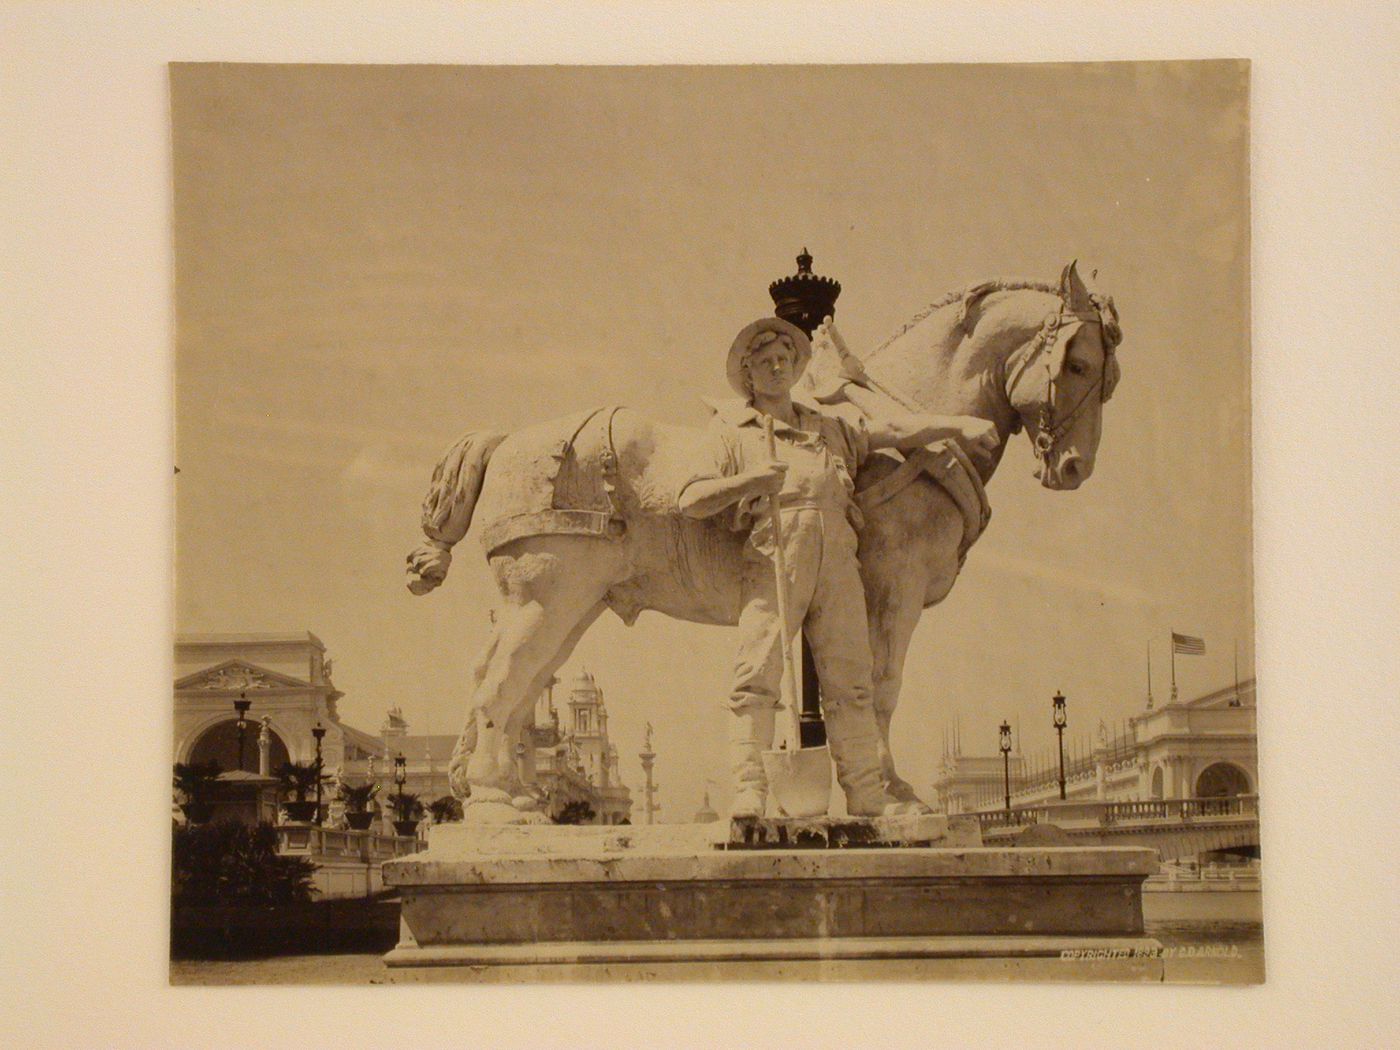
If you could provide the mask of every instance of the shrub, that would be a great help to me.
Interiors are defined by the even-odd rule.
[[[172,896],[175,904],[241,903],[251,905],[284,904],[310,900],[314,863],[304,858],[277,855],[277,834],[268,823],[250,827],[237,821],[220,821],[210,825],[175,827],[172,850]]]
[[[390,800],[397,820],[416,820],[421,818],[425,812],[425,808],[418,794],[410,793],[401,793],[391,796]]]
[[[285,789],[291,793],[297,802],[304,802],[314,796],[318,782],[327,779],[322,773],[320,763],[314,762],[283,762],[274,773]]]
[[[590,823],[595,817],[596,813],[586,800],[576,800],[568,803],[553,817],[554,823],[562,825],[573,825]]]
[[[345,805],[348,812],[355,813],[362,813],[369,812],[370,806],[378,792],[379,785],[372,781],[362,785],[353,785],[342,783],[339,789],[338,797]]]
[[[203,763],[176,763],[173,767],[173,786],[183,797],[186,804],[201,804],[209,802],[212,787],[221,773],[221,768],[217,760]]]
[[[440,798],[431,803],[428,808],[435,823],[460,822],[463,818],[463,809],[461,800],[449,795]]]

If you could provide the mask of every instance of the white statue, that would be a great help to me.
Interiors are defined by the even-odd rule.
[[[812,354],[807,336],[798,327],[773,316],[744,327],[730,348],[726,372],[740,400],[719,404],[694,462],[696,473],[681,484],[677,506],[686,517],[705,519],[730,510],[729,526],[747,535],[741,578],[740,644],[729,701],[731,766],[734,777],[733,816],[763,816],[768,789],[761,753],[772,748],[785,649],[804,631],[819,669],[823,714],[832,757],[852,815],[880,815],[905,805],[885,790],[878,747],[879,733],[872,707],[872,660],[864,595],[856,555],[860,513],[853,500],[855,474],[873,451],[883,448],[917,449],[936,441],[959,440],[986,462],[999,441],[994,424],[978,417],[908,414],[856,425],[793,401],[790,394]],[[759,515],[755,503],[776,498],[783,512],[777,537],[771,512]],[[778,597],[774,571],[775,541],[781,542],[784,596]]]
[[[681,514],[675,500],[702,450],[700,433],[655,423],[629,410],[610,407],[531,426],[515,432],[471,431],[437,465],[422,511],[426,543],[409,554],[409,587],[421,595],[440,585],[451,563],[451,549],[476,521],[501,594],[490,642],[479,659],[465,724],[450,766],[450,779],[471,820],[544,819],[514,811],[509,801],[528,794],[516,780],[513,747],[522,734],[532,700],[569,655],[588,626],[608,608],[630,624],[644,608],[702,623],[736,624],[742,608],[746,533]],[[989,457],[975,464],[956,438],[899,458],[875,451],[859,464],[854,501],[865,519],[858,531],[861,577],[869,608],[874,716],[883,793],[898,801],[918,801],[896,770],[887,744],[907,647],[921,610],[943,599],[990,514],[983,488],[1010,436],[1025,427],[1041,464],[1037,475],[1046,489],[1075,489],[1093,472],[1103,407],[1120,376],[1114,349],[1122,338],[1111,300],[1089,294],[1071,264],[1057,286],[992,281],[941,298],[860,362],[834,338],[822,338],[796,396],[867,430],[920,411],[982,418],[993,425],[1000,443]]]

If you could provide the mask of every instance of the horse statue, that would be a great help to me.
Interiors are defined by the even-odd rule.
[[[436,465],[421,522],[427,541],[408,555],[409,588],[422,595],[444,581],[453,548],[475,520],[500,596],[489,641],[474,668],[469,710],[450,765],[450,781],[470,821],[529,822],[543,820],[516,756],[535,700],[599,614],[609,608],[629,625],[646,609],[693,622],[734,625],[739,613],[743,537],[715,519],[689,520],[676,510],[676,492],[693,471],[700,431],[655,423],[628,409],[609,406],[511,432],[473,431],[461,438]],[[988,281],[938,299],[861,362],[825,327],[819,331],[811,364],[795,396],[818,400],[827,411],[874,418],[912,409],[990,419],[1002,439],[995,454],[976,465],[951,441],[903,456],[877,452],[858,473],[856,501],[865,519],[859,534],[859,556],[874,662],[874,694],[885,788],[899,801],[920,801],[895,768],[888,741],[907,649],[922,610],[944,599],[990,513],[984,491],[1010,436],[1024,427],[1033,443],[1044,488],[1072,491],[1091,475],[1101,432],[1102,408],[1120,377],[1114,350],[1122,336],[1112,299],[1088,292],[1072,263],[1057,284]]]

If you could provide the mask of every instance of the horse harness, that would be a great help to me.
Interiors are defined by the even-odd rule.
[[[1106,335],[1102,339],[1104,359],[1098,380],[1083,394],[1070,411],[1057,421],[1055,416],[1057,384],[1051,352],[1066,329],[1077,329],[1081,324],[1096,323],[1107,333],[1100,310],[1089,311],[1073,309],[1062,298],[1059,310],[1047,315],[1039,331],[1010,372],[1005,388],[1008,401],[1014,406],[1015,391],[1030,370],[1030,365],[1038,355],[1044,355],[1046,378],[1046,396],[1041,406],[1033,447],[1035,455],[1048,467],[1054,448],[1088,406],[1090,395],[1098,390],[1100,403],[1106,402],[1111,391],[1105,381],[1110,369],[1113,349]]]

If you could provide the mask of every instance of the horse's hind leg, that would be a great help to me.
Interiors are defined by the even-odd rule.
[[[591,611],[586,614],[565,640],[554,657],[534,678],[526,690],[528,701],[517,708],[507,722],[507,739],[531,746],[525,739],[527,728],[531,723],[533,714],[532,708],[535,701],[547,688],[556,672],[572,654],[578,642],[586,631],[606,608],[606,604],[600,601]],[[526,798],[516,797],[513,801],[518,808],[533,808],[534,800],[531,796],[534,781],[522,784]],[[527,799],[530,805],[522,805]],[[469,720],[469,724],[474,725],[474,720]]]
[[[545,536],[517,540],[490,561],[503,597],[496,610],[493,636],[470,702],[468,721],[451,763],[450,776],[456,794],[467,797],[467,820],[519,820],[509,800],[519,788],[511,726],[519,726],[518,712],[534,700],[531,686],[568,654],[563,651],[582,634],[581,625],[592,615],[623,565],[619,545],[589,537]]]

